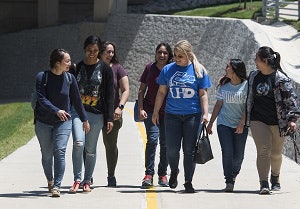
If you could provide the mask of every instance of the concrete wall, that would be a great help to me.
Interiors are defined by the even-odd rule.
[[[0,34],[12,33],[26,29],[33,29],[38,27],[38,0],[0,0]],[[59,15],[58,24],[70,23],[74,23],[86,20],[90,21],[93,17],[93,0],[59,0]]]
[[[51,17],[51,14],[45,14],[45,11],[39,11],[44,14],[38,21],[38,2],[43,0],[0,0],[0,34],[3,34],[17,32],[26,29],[33,29],[45,24],[49,26],[48,22],[43,22],[43,19],[50,15],[48,18],[52,18],[56,21],[52,25],[68,24],[81,22],[84,21],[93,21],[94,9],[94,3],[97,1],[91,0],[58,0],[58,18],[57,23],[55,17]],[[165,11],[183,8],[190,8],[205,4],[211,4],[229,2],[235,1],[233,0],[128,0],[128,8],[122,4],[126,4],[125,0],[114,0],[114,4],[111,12],[104,9],[108,14],[115,11],[115,9],[123,11],[123,8],[133,13],[141,13]],[[105,7],[107,3],[102,0],[98,0],[96,5],[101,5],[97,11],[103,9],[102,5]],[[96,17],[97,22],[100,19]],[[122,8],[116,8],[121,6]]]
[[[208,70],[212,78],[214,88],[209,90],[210,95],[209,100],[212,105],[215,100],[215,87],[219,78],[224,75],[224,69],[230,58],[240,58],[245,61],[248,70],[253,69],[255,53],[258,47],[253,35],[241,21],[232,19],[203,18],[199,17],[166,16],[152,15],[144,15],[129,14],[125,15],[115,15],[110,17],[103,38],[113,41],[117,44],[118,54],[120,60],[128,71],[130,76],[131,90],[130,100],[134,101],[137,95],[139,84],[138,80],[145,66],[145,64],[154,60],[155,50],[156,46],[161,42],[168,42],[172,47],[178,41],[182,39],[186,39],[190,41],[194,48],[194,52],[199,60]]]
[[[33,86],[35,76],[38,71],[48,70],[49,56],[53,48],[64,48],[70,52],[72,60],[76,62],[83,57],[83,42],[88,35],[93,34],[101,36],[105,26],[105,23],[80,23],[78,24],[74,24],[51,27],[40,29],[28,30],[17,33],[13,33],[4,35],[0,35],[0,77],[2,81],[0,83],[0,101],[29,101]]]
[[[248,70],[253,69],[254,64],[253,57],[258,47],[253,35],[241,21],[232,19],[203,18],[199,17],[164,16],[154,15],[119,14],[110,17],[104,34],[100,34],[105,24],[95,23],[87,23],[75,24],[24,31],[17,33],[0,36],[0,45],[5,47],[0,48],[0,72],[1,78],[5,78],[1,84],[0,100],[19,99],[25,100],[29,98],[34,77],[37,72],[48,68],[48,57],[50,52],[53,48],[60,47],[64,48],[70,51],[74,62],[77,62],[82,57],[82,47],[84,38],[89,34],[96,34],[101,35],[102,39],[114,41],[117,45],[117,51],[120,61],[128,71],[131,85],[131,92],[130,101],[136,100],[139,84],[138,80],[144,68],[146,63],[153,61],[156,45],[163,41],[167,42],[172,46],[178,41],[182,39],[186,39],[190,41],[199,60],[208,70],[215,87],[209,90],[210,96],[209,100],[211,105],[215,102],[215,89],[216,83],[220,76],[224,75],[224,68],[229,59],[234,57],[239,58],[245,61]]]

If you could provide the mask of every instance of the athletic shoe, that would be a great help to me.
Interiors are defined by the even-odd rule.
[[[271,182],[271,190],[274,191],[280,191],[281,188],[279,180],[279,176],[275,176],[271,175],[271,180],[270,178]]]
[[[179,170],[176,172],[172,172],[171,170],[171,173],[169,181],[169,187],[173,189],[177,187],[178,183],[177,178],[179,171]]]
[[[111,177],[107,177],[108,185],[106,186],[111,187],[116,187],[116,180],[115,176]]]
[[[52,180],[53,181],[48,181],[48,191],[51,192],[51,190],[52,190],[54,185],[54,181]]]
[[[59,188],[55,188],[57,187],[53,188],[51,191],[52,195],[52,197],[60,197],[60,192]]]
[[[145,175],[145,176],[142,182],[142,187],[149,187],[153,186],[153,176],[151,175]]]
[[[167,187],[169,186],[167,176],[165,175],[163,176],[159,176],[158,179],[158,183],[160,186]]]
[[[195,191],[191,182],[186,182],[184,185],[185,189],[185,193],[195,193]]]
[[[226,192],[233,192],[234,186],[234,184],[230,183],[226,183],[226,186],[224,190]]]
[[[269,185],[267,181],[261,181],[261,183],[260,192],[259,192],[261,195],[270,194],[270,192]]]

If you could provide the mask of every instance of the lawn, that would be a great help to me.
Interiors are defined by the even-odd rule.
[[[261,0],[257,1],[253,1],[252,3],[248,0],[246,5],[246,9],[244,9],[244,4],[242,3],[234,3],[218,5],[206,6],[201,7],[183,11],[179,11],[167,12],[167,14],[172,15],[176,15],[197,16],[218,17],[236,18],[241,19],[256,19],[256,17],[261,15],[262,6],[262,2]],[[298,31],[300,31],[300,21],[294,20],[283,20],[285,23],[290,25],[296,29]]]
[[[20,103],[0,104],[0,111],[1,112],[0,119],[0,160],[10,154],[18,148],[23,145],[27,143],[34,135],[33,116],[33,112],[31,106],[29,102]]]

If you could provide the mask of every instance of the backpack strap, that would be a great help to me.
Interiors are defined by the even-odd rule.
[[[68,72],[64,72],[64,76],[65,75],[69,86],[70,86],[72,82],[72,78],[70,73]]]
[[[45,70],[42,78],[44,88],[47,84],[48,78],[48,72],[46,71]]]

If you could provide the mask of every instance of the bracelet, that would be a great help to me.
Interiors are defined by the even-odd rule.
[[[209,123],[213,123],[215,122],[209,121]]]

